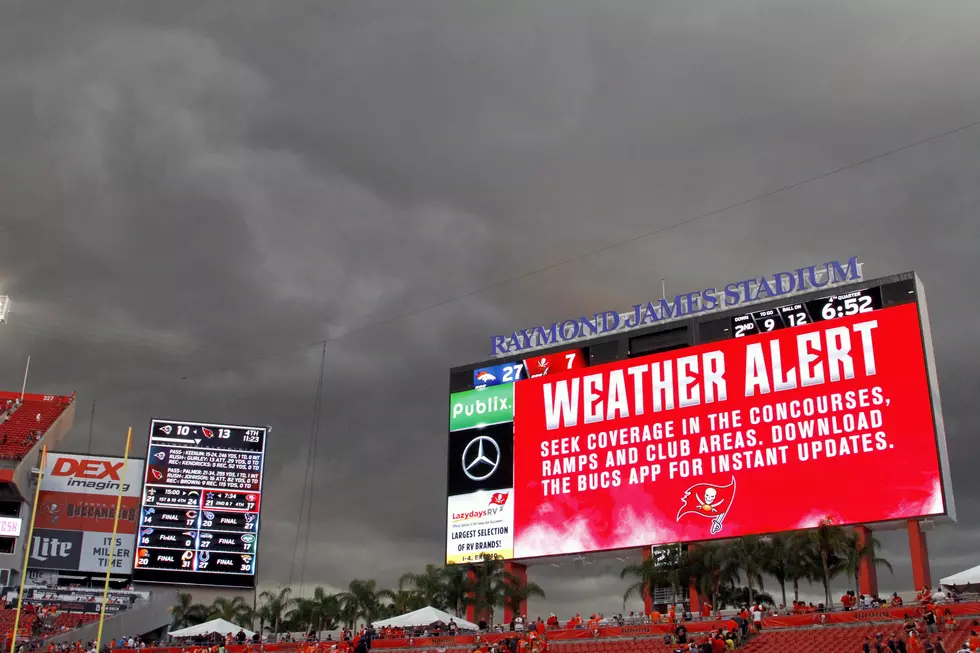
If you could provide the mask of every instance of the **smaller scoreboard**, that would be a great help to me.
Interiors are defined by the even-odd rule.
[[[269,427],[241,426],[155,419],[151,422],[135,563],[133,570],[133,581],[196,585],[252,588],[255,584],[265,448]]]

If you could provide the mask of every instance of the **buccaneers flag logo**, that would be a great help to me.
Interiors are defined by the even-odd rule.
[[[725,517],[730,509],[735,495],[736,484],[733,476],[731,482],[725,486],[721,486],[704,483],[697,484],[691,487],[686,491],[681,499],[682,505],[677,514],[677,522],[686,514],[695,514],[712,519],[710,532],[713,536],[722,530]]]

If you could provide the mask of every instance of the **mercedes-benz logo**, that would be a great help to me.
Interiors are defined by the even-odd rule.
[[[467,477],[474,481],[482,481],[490,477],[499,466],[501,455],[499,446],[493,438],[484,435],[476,437],[467,444],[462,455],[462,468]]]

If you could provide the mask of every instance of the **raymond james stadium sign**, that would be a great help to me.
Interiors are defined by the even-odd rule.
[[[592,316],[568,319],[547,326],[541,325],[519,330],[507,335],[491,336],[492,356],[501,356],[624,331],[681,319],[700,313],[728,309],[860,280],[863,276],[863,265],[855,256],[845,262],[833,261],[766,276],[729,283],[722,288],[713,287],[673,297],[634,305],[627,312],[605,311]]]

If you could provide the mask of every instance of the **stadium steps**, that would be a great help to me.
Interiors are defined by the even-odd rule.
[[[141,636],[164,628],[168,630],[172,620],[171,608],[178,603],[177,590],[173,589],[167,590],[159,589],[152,592],[149,600],[139,600],[131,608],[111,616],[107,615],[104,624],[102,639],[104,643],[125,636]],[[96,640],[99,622],[97,619],[79,628],[51,636],[44,641],[48,644],[69,643],[81,640],[86,642]]]

